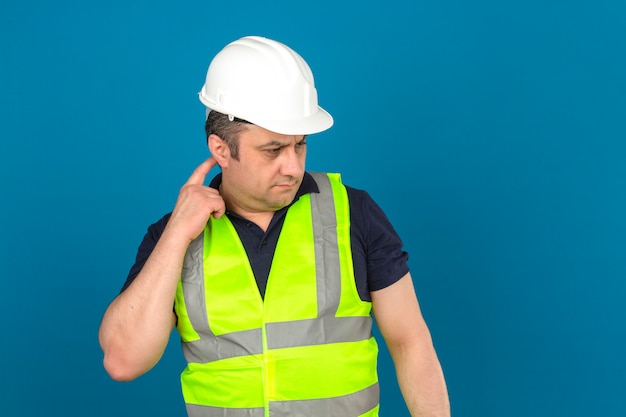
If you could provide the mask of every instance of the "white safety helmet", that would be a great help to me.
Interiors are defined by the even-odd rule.
[[[332,127],[333,120],[329,113],[319,107],[317,94],[311,69],[301,56],[286,45],[270,39],[254,36],[248,36],[230,43],[215,56],[209,66],[204,85],[199,93],[199,99],[207,108],[207,113],[212,110],[248,121],[273,132],[290,135],[318,133]]]

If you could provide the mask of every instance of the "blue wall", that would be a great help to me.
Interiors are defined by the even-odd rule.
[[[176,336],[155,370],[131,383],[113,383],[102,369],[97,333],[102,312],[121,287],[147,225],[172,208],[179,188],[194,167],[207,156],[203,135],[203,108],[196,98],[210,59],[226,42],[255,33],[281,40],[300,52],[313,67],[322,105],[336,117],[334,128],[309,140],[309,170],[342,171],[345,183],[368,190],[385,210],[405,241],[418,294],[446,374],[454,416],[624,416],[626,377],[624,307],[626,267],[626,6],[617,1],[521,1],[517,2],[444,0],[367,2],[257,2],[161,1],[57,2],[13,0],[0,4],[0,176],[2,183],[0,258],[0,335],[0,416],[41,416],[53,411],[63,416],[184,416],[178,376],[183,364]],[[386,350],[381,357],[382,416],[406,416]]]

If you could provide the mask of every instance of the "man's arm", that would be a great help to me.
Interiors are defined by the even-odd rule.
[[[402,279],[386,288],[371,293],[373,310],[377,325],[387,344],[395,365],[399,385],[412,417],[450,417],[450,408],[447,390],[441,366],[437,357],[428,328],[422,316],[414,289],[410,274],[407,273]]]
[[[224,202],[217,190],[204,186],[203,182],[208,172],[217,164],[213,158],[209,158],[198,167],[181,190],[175,207],[164,231],[142,269],[130,286],[114,299],[107,309],[102,320],[99,333],[99,340],[104,353],[104,367],[113,379],[121,381],[131,380],[150,370],[161,358],[176,320],[173,310],[174,300],[186,250],[191,241],[201,233],[211,215],[218,219],[225,211]]]

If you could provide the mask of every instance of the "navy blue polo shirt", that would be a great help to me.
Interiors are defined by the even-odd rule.
[[[351,244],[356,284],[362,300],[371,301],[370,292],[382,289],[394,283],[408,273],[408,255],[403,249],[401,240],[382,210],[365,191],[359,190],[346,186],[350,206]],[[265,232],[254,223],[230,211],[226,214],[238,233],[248,256],[260,293],[264,296],[272,260],[288,207],[276,211]],[[150,226],[139,247],[135,262],[130,271],[122,291],[130,284],[141,270],[161,235],[171,214],[169,213]],[[310,193],[319,193],[318,187],[312,176],[306,173],[294,201],[301,196]],[[218,189],[221,182],[221,173],[210,182],[210,187]]]

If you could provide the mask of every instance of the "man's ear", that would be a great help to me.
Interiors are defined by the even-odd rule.
[[[229,147],[220,137],[212,133],[208,138],[208,147],[211,154],[222,168],[228,165],[228,162],[231,156]]]

